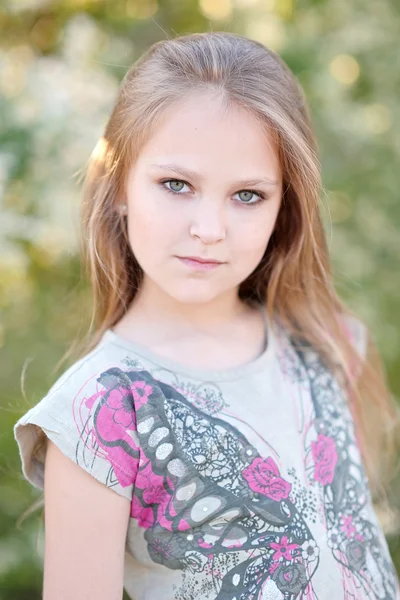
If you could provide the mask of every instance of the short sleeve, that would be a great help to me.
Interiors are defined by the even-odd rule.
[[[23,475],[31,484],[40,489],[44,489],[44,467],[47,438],[51,440],[63,453],[100,482],[131,501],[140,455],[136,426],[136,415],[133,402],[132,381],[127,373],[116,366],[93,371],[90,366],[84,365],[77,368],[71,367],[53,386],[45,397],[23,415],[14,426],[14,435],[20,454]]]
[[[362,369],[367,357],[369,340],[369,331],[365,324],[357,317],[351,314],[346,314],[341,316],[341,323],[345,334],[348,340],[353,346],[360,358],[350,364],[350,370],[355,381],[359,379]]]
[[[351,342],[362,359],[365,359],[367,354],[368,338],[368,330],[365,324],[358,318],[349,314],[344,315],[346,316],[342,316],[342,322],[345,333],[350,342]]]

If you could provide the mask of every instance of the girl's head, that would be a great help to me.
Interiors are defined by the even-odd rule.
[[[265,254],[281,203],[281,174],[276,145],[263,126],[250,112],[225,101],[220,91],[200,91],[196,93],[188,94],[165,111],[149,139],[142,146],[130,170],[123,194],[128,205],[127,226],[130,247],[143,275],[142,288],[145,294],[149,282],[181,303],[206,303],[227,294],[237,294],[237,288],[257,267]],[[219,266],[206,270],[188,264],[183,257],[199,257],[220,262]]]
[[[310,267],[322,282],[326,277],[325,249],[317,207],[320,185],[319,167],[307,111],[302,92],[291,72],[277,55],[257,42],[229,33],[212,33],[186,36],[157,43],[132,67],[123,80],[119,96],[103,137],[96,148],[87,177],[83,221],[89,232],[89,253],[98,300],[100,322],[112,326],[126,310],[146,275],[182,301],[204,302],[223,292],[238,288],[241,299],[269,300],[270,311],[280,308],[282,316],[288,314],[282,303],[289,293],[303,297],[304,267]],[[226,263],[210,272],[191,272],[175,256],[198,256],[220,260]],[[125,202],[129,205],[126,219],[120,205]],[[168,182],[168,178],[186,181],[190,185]],[[179,169],[157,167],[152,165],[173,165]],[[190,177],[184,170],[194,172]]]
[[[344,333],[340,316],[346,312],[333,287],[326,242],[319,211],[321,184],[319,163],[308,110],[301,87],[281,58],[261,44],[231,33],[207,33],[183,36],[154,44],[126,74],[106,129],[93,154],[86,177],[82,217],[84,251],[91,277],[94,297],[93,323],[97,324],[87,349],[94,346],[105,330],[118,322],[147,278],[171,296],[184,303],[204,303],[228,293],[237,293],[243,301],[255,300],[266,304],[270,317],[277,315],[290,332],[311,343],[351,389],[359,358]],[[369,357],[363,371],[364,396],[355,391],[352,407],[364,456],[372,483],[376,483],[387,420],[394,417],[382,375]],[[225,262],[211,271],[193,271],[178,258],[184,256],[198,256]],[[366,406],[374,408],[374,435],[366,442],[368,431]],[[129,207],[127,216],[122,209],[124,203]]]

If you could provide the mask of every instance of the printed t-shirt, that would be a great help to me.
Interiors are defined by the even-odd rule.
[[[267,345],[260,357],[236,369],[208,370],[185,366],[125,339],[109,328],[94,349],[67,369],[51,388],[45,397],[18,420],[13,431],[19,448],[24,476],[34,485],[43,490],[45,445],[39,443],[45,434],[61,451],[96,479],[132,503],[126,541],[124,587],[133,600],[283,600],[400,599],[398,582],[385,538],[375,512],[354,431],[354,426],[345,396],[315,351],[298,347],[276,321],[274,329],[264,309]],[[346,320],[352,338],[361,355],[365,353],[366,329],[354,318]]]

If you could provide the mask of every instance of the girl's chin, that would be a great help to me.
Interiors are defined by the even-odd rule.
[[[195,290],[192,285],[192,289],[188,288],[189,289],[171,290],[169,291],[169,295],[177,301],[183,304],[202,304],[211,302],[218,298],[223,291],[211,290]]]

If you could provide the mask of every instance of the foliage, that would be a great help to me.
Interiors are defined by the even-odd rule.
[[[0,452],[3,459],[0,498],[0,599],[40,598],[41,574],[40,522],[37,515],[28,518],[19,531],[16,520],[37,495],[23,479],[11,428],[21,413],[41,398],[55,378],[54,367],[72,339],[84,329],[89,314],[80,307],[89,305],[87,287],[80,274],[77,253],[78,176],[103,129],[121,79],[128,67],[150,44],[163,38],[196,31],[223,30],[239,32],[264,42],[282,55],[302,84],[309,100],[321,153],[325,193],[321,199],[339,292],[369,325],[384,358],[392,391],[400,395],[400,318],[398,309],[400,228],[400,208],[396,165],[400,157],[398,40],[400,32],[400,5],[394,0],[367,2],[359,0],[182,0],[10,0],[0,11],[0,305],[0,374],[2,383]],[[387,535],[396,564],[400,571],[399,537]],[[20,380],[25,373],[25,399]]]

